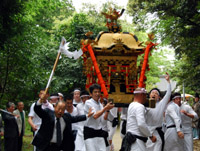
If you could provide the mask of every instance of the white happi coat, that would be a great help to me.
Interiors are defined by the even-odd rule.
[[[75,151],[86,151],[84,139],[83,133],[83,129],[85,122],[86,121],[81,121],[83,122],[78,122],[78,130],[75,142]],[[80,103],[76,106],[78,114],[79,115],[84,115],[84,103],[82,102]]]
[[[147,137],[151,136],[150,130],[149,129],[146,123],[145,114],[145,109],[144,105],[141,104],[137,102],[133,102],[129,105],[127,115],[127,132],[129,132],[134,135],[145,137]],[[136,139],[136,140],[131,146],[131,151],[146,151],[146,145],[142,140],[138,139]]]
[[[155,143],[153,143],[149,138],[146,144],[147,146],[148,151],[161,151],[162,149],[162,141],[158,132],[155,128],[162,127],[164,112],[166,110],[167,104],[170,98],[171,94],[171,86],[169,82],[167,82],[167,91],[164,97],[161,101],[157,102],[155,108],[148,108],[147,110],[147,114],[146,119],[147,125],[148,125],[151,132],[157,139]]]
[[[112,122],[114,118],[117,118],[117,113],[118,109],[119,108],[115,107],[110,110],[110,114],[114,117],[112,120],[108,120],[107,123],[107,124],[109,131],[109,140],[113,140],[112,139],[117,128],[117,124],[115,127],[112,127]]]
[[[172,125],[175,125],[175,127],[171,128],[167,128],[165,135],[165,142],[164,151],[183,151],[182,144],[183,139],[180,139],[178,136],[177,132],[180,131],[181,131],[181,118],[180,107],[172,101],[173,102],[170,102],[166,110],[165,117],[166,122],[166,126],[168,127]]]
[[[184,140],[182,146],[183,144],[183,147],[184,151],[193,151],[193,143],[192,128],[192,118],[189,117],[182,113],[181,114],[182,126],[182,130],[184,134]],[[181,109],[181,110],[185,110],[186,112],[191,114],[195,116],[194,117],[195,120],[198,119],[198,115],[196,113],[192,108],[192,107],[184,102],[183,104],[182,102]]]
[[[85,140],[86,151],[106,151],[106,145],[103,137],[95,137],[93,138],[89,138]],[[92,112],[95,113],[92,115],[95,115],[97,111],[99,111],[103,109],[103,107],[101,103],[99,102],[101,101],[96,102],[93,98],[90,99],[85,102],[84,110],[85,114],[88,114],[89,108],[92,108]],[[94,116],[92,116],[88,118],[87,119],[85,123],[85,126],[91,128],[95,130],[99,130],[102,129],[102,120],[105,120],[101,117],[103,116],[102,114],[99,118],[95,119],[92,117]]]
[[[128,108],[124,108],[126,107],[122,108],[120,119],[121,119],[120,124],[120,135],[122,139],[123,139],[125,135],[121,133],[122,129],[122,125],[125,120],[127,120],[127,112]]]

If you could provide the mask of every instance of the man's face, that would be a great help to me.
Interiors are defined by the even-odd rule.
[[[13,113],[13,112],[15,109],[15,105],[13,103],[7,110],[12,113]]]
[[[58,118],[62,117],[65,111],[66,105],[64,102],[60,102],[54,107],[55,115],[57,118]]]
[[[195,97],[195,102],[198,102],[199,100],[199,98],[197,97]]]
[[[175,103],[180,106],[181,106],[181,97],[177,98],[175,98],[174,100],[174,104]]]
[[[43,96],[45,101],[46,99],[47,101],[47,99],[49,96],[48,92],[46,95],[44,90],[41,90],[39,94],[39,97]]]
[[[63,97],[61,96],[59,96],[59,99],[63,101]]]
[[[24,107],[24,106],[23,102],[18,102],[17,108],[21,113],[23,111]]]
[[[81,97],[83,103],[87,102],[85,101],[88,100],[91,98],[88,96],[84,96],[86,97]]]
[[[78,102],[82,101],[81,100],[80,95],[80,91],[75,91],[73,96],[75,101]]]
[[[160,98],[159,94],[157,90],[152,90],[150,94],[150,99],[153,99],[157,101],[161,99]]]
[[[59,98],[51,98],[50,101],[51,104],[56,104],[59,100]]]
[[[73,108],[73,100],[66,100],[66,109],[69,110]]]
[[[94,89],[92,93],[92,98],[96,101],[98,101],[100,97],[101,93],[100,89]]]

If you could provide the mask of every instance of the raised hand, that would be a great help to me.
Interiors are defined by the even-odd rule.
[[[106,107],[105,105],[106,109],[107,110],[108,110],[112,109],[115,105],[111,102],[107,103]]]
[[[170,77],[168,73],[166,71],[165,79],[169,82],[170,82]]]

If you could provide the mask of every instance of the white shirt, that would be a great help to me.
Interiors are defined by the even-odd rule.
[[[78,111],[76,107],[74,106],[73,105],[73,109],[72,113],[69,114],[72,116],[78,116]],[[78,123],[72,123],[72,130],[76,130],[79,129]],[[66,110],[65,110],[66,112],[68,111]]]
[[[121,117],[121,120],[126,120],[127,118],[127,112],[128,108],[124,108],[126,107],[122,108],[121,115],[120,119]]]
[[[137,102],[133,102],[129,105],[127,115],[127,132],[131,132],[132,134],[144,137],[148,137],[151,136],[150,129],[149,131],[148,127],[146,123],[145,114],[145,109],[144,105],[141,104]]]
[[[38,129],[39,129],[39,128],[41,124],[41,118],[35,113],[34,109],[35,103],[33,103],[30,108],[30,111],[28,115],[29,117],[33,117],[32,122],[33,120],[34,125],[36,125]],[[42,104],[42,109],[44,109],[48,108],[52,110],[54,110],[53,105],[47,101],[47,102]]]
[[[110,115],[111,113],[113,117],[116,118],[117,118],[117,115],[118,109],[119,108],[115,107],[110,110]]]
[[[84,103],[83,102],[79,103],[76,107],[78,112],[78,115],[84,115]]]
[[[95,115],[97,111],[99,111],[103,109],[103,107],[101,103],[99,101],[97,102],[92,98],[88,100],[85,103],[84,110],[85,114],[88,114],[89,108],[92,108],[92,112],[95,113],[92,115]],[[101,123],[103,119],[102,117],[101,119],[101,115],[99,118],[95,119],[94,120],[93,116],[92,116],[88,118],[87,119],[85,123],[85,126],[91,128],[96,129],[94,130],[98,130],[102,128],[102,124]]]
[[[82,99],[80,102],[77,102],[77,101],[73,99],[73,105],[77,106],[78,104],[82,103]]]
[[[53,143],[57,143],[57,131],[56,127],[57,119],[55,116],[55,122],[54,127],[53,134],[52,138],[50,142]],[[63,118],[61,116],[60,120],[61,130],[61,140],[63,140],[63,132],[65,128],[66,124]]]
[[[85,115],[84,110],[84,105],[86,105],[82,102],[83,103],[79,103],[76,108],[77,108],[78,114],[79,115]],[[83,129],[83,125],[84,127],[86,121],[84,121],[76,123],[82,128],[80,129]]]
[[[177,126],[176,127],[177,132],[180,131],[181,131],[180,124],[181,126],[181,120],[180,107],[172,101],[173,102],[170,102],[166,110],[165,115],[166,125],[167,127],[173,125]]]
[[[189,117],[182,113],[181,114],[182,128],[183,133],[192,133],[192,118]],[[183,103],[180,108],[182,109],[180,110],[184,110],[188,113],[194,115],[194,120],[198,119],[198,115],[196,113],[192,108],[190,105]]]

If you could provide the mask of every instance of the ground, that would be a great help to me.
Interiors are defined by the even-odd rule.
[[[119,151],[119,150],[121,146],[121,141],[120,132],[118,128],[113,138],[114,148],[115,150],[113,151]],[[200,151],[200,140],[194,140],[194,151]]]

